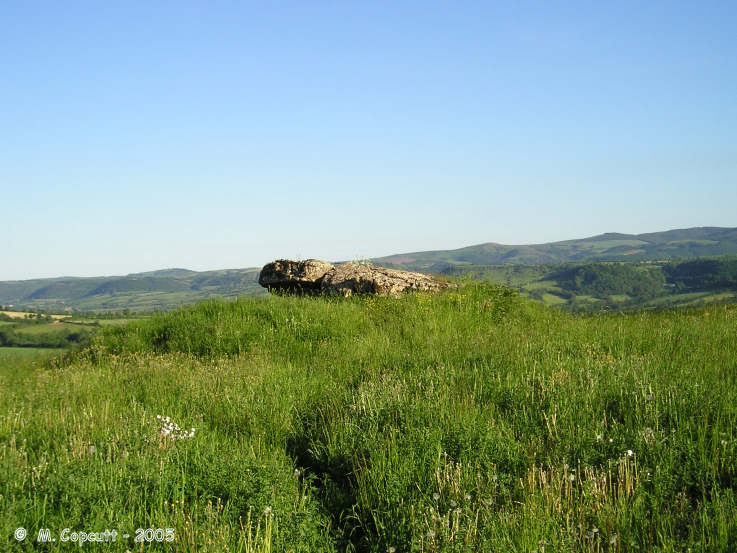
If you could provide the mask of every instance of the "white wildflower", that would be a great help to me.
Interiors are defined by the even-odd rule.
[[[162,417],[161,415],[157,415],[156,419],[160,421],[159,427],[159,431],[162,437],[173,440],[181,440],[194,438],[195,433],[195,428],[191,428],[187,431],[180,428],[178,424],[172,421],[170,417]]]

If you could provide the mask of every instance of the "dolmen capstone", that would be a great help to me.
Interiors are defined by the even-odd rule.
[[[380,267],[352,264],[334,265],[330,263],[314,259],[299,261],[281,259],[267,264],[263,267],[259,276],[259,284],[271,291],[299,294],[338,294],[346,297],[356,294],[366,294],[396,297],[408,291],[438,291],[450,285],[424,274]]]

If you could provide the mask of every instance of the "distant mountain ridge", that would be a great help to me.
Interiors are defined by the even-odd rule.
[[[125,309],[140,311],[165,310],[217,296],[224,297],[233,297],[241,295],[258,295],[266,292],[257,282],[260,267],[200,272],[183,269],[168,269],[131,274],[124,276],[92,277],[70,277],[0,282],[0,304],[54,311],[74,310],[89,311],[121,311]]]
[[[432,271],[443,270],[452,265],[505,265],[510,264],[533,265],[583,261],[636,261],[678,259],[737,254],[737,228],[707,227],[699,227],[635,235],[618,233],[607,233],[587,238],[541,244],[523,245],[505,245],[491,242],[452,250],[429,251],[398,254],[373,259],[373,263],[407,269]]]
[[[634,235],[617,233],[608,233],[587,238],[532,245],[505,245],[491,242],[457,249],[398,254],[372,259],[374,264],[418,271],[452,274],[455,269],[467,270],[474,266],[515,265],[537,266],[571,262],[606,261],[639,261],[685,259],[737,254],[737,228],[700,227]],[[163,310],[217,296],[261,295],[267,292],[257,282],[260,268],[250,268],[197,272],[179,267],[119,276],[95,277],[68,277],[0,282],[0,305],[58,311],[75,309],[83,311],[121,311],[125,309],[140,311]]]

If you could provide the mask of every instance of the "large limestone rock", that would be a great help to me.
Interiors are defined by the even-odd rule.
[[[313,259],[302,261],[281,260],[275,261],[264,266],[259,277],[259,283],[270,290],[302,294],[304,293],[313,294],[321,293],[348,296],[355,294],[370,294],[396,297],[407,291],[436,291],[448,285],[424,274],[377,267],[349,264],[336,267],[329,263]]]
[[[350,264],[346,264],[326,273],[323,278],[321,287],[324,292],[350,296],[354,294],[371,294],[396,297],[407,291],[438,291],[446,285],[424,274],[391,269],[380,267],[372,267]]]
[[[264,266],[259,276],[259,284],[271,290],[281,290],[296,293],[311,293],[319,292],[322,279],[327,272],[333,270],[334,266],[330,263],[313,259],[302,261],[296,261],[281,259],[270,263]]]

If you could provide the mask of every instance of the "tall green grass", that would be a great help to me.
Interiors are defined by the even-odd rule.
[[[44,547],[12,539],[15,527],[83,530],[175,528],[175,543],[84,545],[109,551],[358,551],[362,552],[569,551],[732,551],[737,541],[737,406],[737,305],[716,306],[684,311],[619,315],[574,316],[530,303],[501,286],[469,285],[435,296],[415,294],[400,299],[277,297],[203,303],[106,331],[95,344],[21,380],[0,380],[0,521],[9,549],[36,550]],[[156,415],[169,416],[183,428],[195,427],[195,437],[179,440],[162,437]]]

